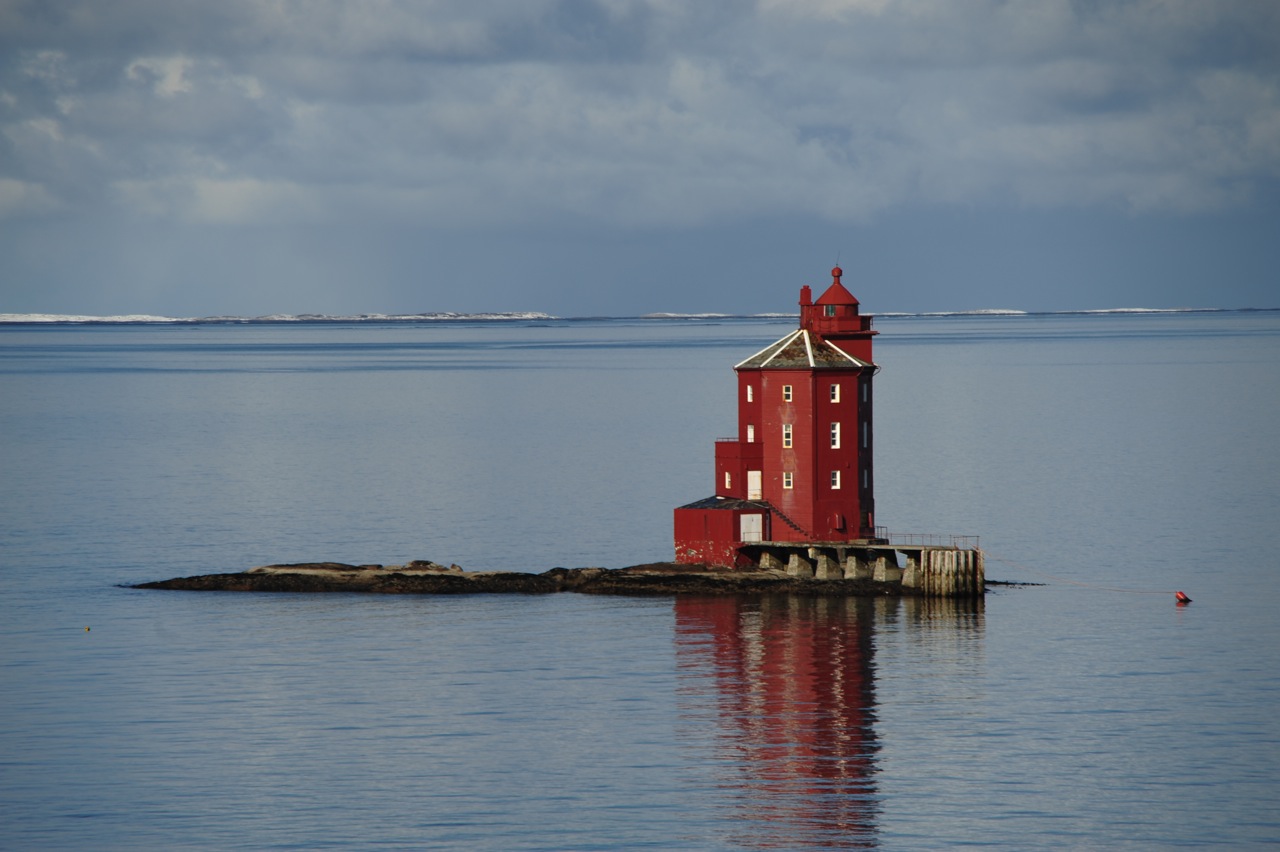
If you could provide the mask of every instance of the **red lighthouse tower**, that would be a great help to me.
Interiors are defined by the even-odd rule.
[[[800,328],[736,365],[738,380],[738,435],[716,442],[716,488],[714,496],[675,509],[676,562],[734,566],[754,564],[748,548],[764,542],[813,543],[872,541],[875,535],[872,457],[872,379],[878,369],[872,360],[871,316],[859,314],[859,302],[841,283],[842,269],[835,267],[831,284],[815,303],[808,285],[800,290]]]

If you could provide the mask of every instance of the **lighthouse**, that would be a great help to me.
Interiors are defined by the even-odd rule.
[[[842,269],[832,269],[832,282],[815,302],[810,286],[800,288],[800,327],[736,365],[738,412],[737,436],[715,441],[715,495],[674,509],[676,562],[741,568],[755,564],[751,551],[763,543],[876,543],[874,515],[872,380],[878,370],[872,359],[872,316],[861,314],[859,302],[841,282]]]

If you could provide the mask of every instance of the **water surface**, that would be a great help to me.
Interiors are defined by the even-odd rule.
[[[433,325],[0,327],[0,847],[17,849],[312,848],[450,849],[1155,848],[1278,844],[1280,641],[1271,535],[1280,512],[1280,319],[1273,312],[1180,315],[891,319],[878,322],[876,406],[877,519],[895,531],[981,534],[990,577],[1046,584],[995,591],[983,605],[792,598],[388,597],[142,592],[124,584],[285,561],[399,562],[420,557],[471,568],[613,567],[671,558],[671,508],[713,493],[713,439],[735,428],[733,364],[792,328],[791,320],[465,322]],[[1176,608],[1172,590],[1185,589],[1196,602]]]

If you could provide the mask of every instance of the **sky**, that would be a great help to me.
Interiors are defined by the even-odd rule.
[[[1280,3],[1273,0],[432,0],[0,0],[0,313],[229,315],[532,311],[571,316],[794,311],[800,285],[824,288],[836,263],[866,312],[1280,306]]]

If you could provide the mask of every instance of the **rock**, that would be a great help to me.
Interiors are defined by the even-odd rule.
[[[133,588],[207,591],[316,592],[359,592],[385,594],[544,594],[562,592],[631,595],[703,595],[791,593],[831,596],[874,596],[915,594],[901,585],[864,579],[817,579],[789,575],[783,571],[730,571],[707,566],[670,563],[653,563],[620,569],[555,567],[541,574],[517,572],[467,572],[453,564],[447,568],[427,560],[415,560],[402,566],[354,565],[328,562],[269,565],[234,574],[211,574],[139,584]]]

